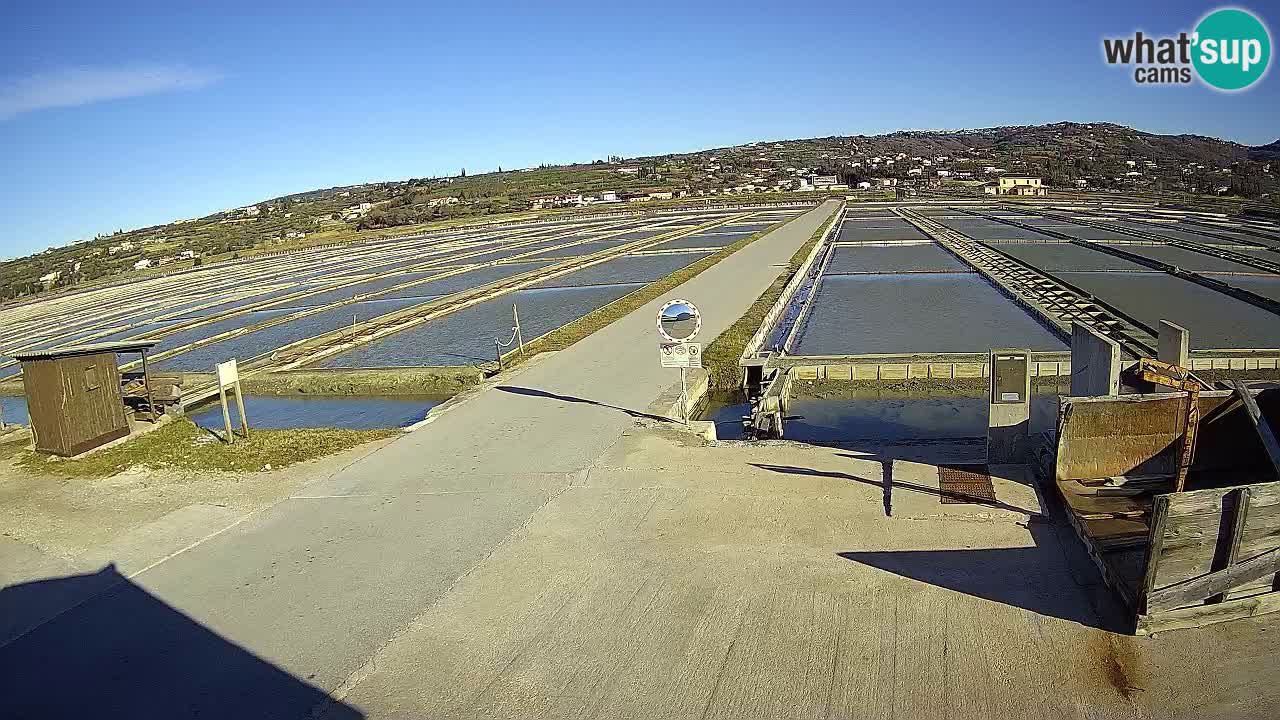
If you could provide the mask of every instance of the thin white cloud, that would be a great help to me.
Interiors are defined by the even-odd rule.
[[[222,77],[218,72],[179,65],[133,65],[116,67],[84,67],[59,69],[6,80],[0,78],[0,121],[24,113],[48,109],[80,106],[103,101],[175,91],[197,89],[218,81]]]

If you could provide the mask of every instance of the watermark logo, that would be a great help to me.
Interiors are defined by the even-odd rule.
[[[1168,37],[1150,37],[1139,31],[1130,37],[1103,38],[1104,56],[1108,64],[1134,66],[1133,79],[1139,84],[1190,84],[1196,76],[1208,86],[1223,91],[1243,90],[1255,84],[1265,75],[1270,63],[1272,42],[1268,29],[1257,16],[1246,10],[1235,8],[1222,8],[1210,12],[1199,21],[1192,32],[1184,32]]]

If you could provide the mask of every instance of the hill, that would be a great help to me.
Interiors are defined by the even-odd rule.
[[[809,175],[833,175],[850,186],[872,178],[895,177],[906,183],[978,181],[1002,172],[1043,175],[1050,186],[1197,193],[1275,202],[1279,185],[1270,165],[1280,157],[1280,141],[1255,148],[1207,136],[1154,134],[1111,123],[1060,122],[1046,125],[997,127],[965,130],[908,130],[879,135],[854,135],[755,143],[687,153],[635,158],[612,157],[590,163],[493,172],[329,188],[283,196],[201,217],[110,234],[0,264],[0,300],[32,295],[133,271],[153,272],[160,267],[179,268],[249,252],[355,240],[377,233],[410,232],[438,223],[539,208],[609,202],[634,194],[636,199],[786,191]]]

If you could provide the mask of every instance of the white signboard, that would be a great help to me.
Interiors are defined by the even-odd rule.
[[[229,361],[217,364],[216,369],[218,384],[223,388],[236,384],[238,381],[238,368],[236,359],[233,359]]]
[[[702,368],[702,343],[665,343],[660,346],[660,354],[662,367],[677,368]]]

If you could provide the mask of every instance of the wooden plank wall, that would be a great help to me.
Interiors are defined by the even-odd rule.
[[[1280,481],[1234,487],[1190,491],[1164,496],[1167,507],[1165,523],[1158,554],[1154,555],[1154,592],[1249,559],[1280,547]],[[1241,585],[1224,594],[1226,600],[1273,590],[1274,575]],[[1236,519],[1243,519],[1237,527]]]
[[[73,441],[72,452],[80,453],[96,445],[101,437],[118,435],[122,429],[127,432],[128,427],[124,412],[118,367],[114,352],[95,355],[61,359],[65,381],[72,390],[76,411],[67,414],[66,422],[69,436]]]
[[[69,445],[61,417],[62,399],[62,379],[60,367],[52,360],[23,362],[23,380],[28,406],[28,412],[38,450],[67,456]]]

